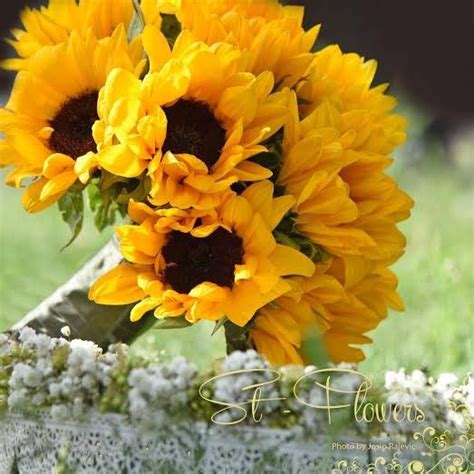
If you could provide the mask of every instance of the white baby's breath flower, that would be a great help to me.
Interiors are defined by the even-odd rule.
[[[46,396],[45,393],[41,392],[39,392],[33,395],[31,400],[32,404],[36,406],[40,406],[44,404],[46,400]]]
[[[55,398],[60,396],[61,394],[61,390],[62,388],[60,383],[56,382],[50,382],[48,386],[48,390],[50,395]]]
[[[214,399],[224,402],[235,404],[248,404],[253,396],[255,388],[250,388],[256,384],[260,384],[270,382],[275,379],[275,375],[269,371],[270,367],[267,361],[254,350],[249,350],[245,352],[236,351],[227,356],[223,362],[221,372],[223,376],[215,379],[214,384]],[[276,399],[260,405],[260,410],[264,413],[269,413],[275,410],[281,405],[281,401],[277,400],[280,396],[276,383],[272,383],[267,385],[261,385],[261,389],[260,398],[271,399]],[[234,409],[224,412],[216,418],[220,422],[227,422],[229,417],[233,419],[238,418],[242,415],[242,411]],[[263,422],[267,421],[264,416]],[[257,369],[267,369],[265,370],[255,370]],[[241,373],[231,373],[241,371]]]
[[[186,405],[187,399],[187,391],[191,385],[196,374],[196,367],[181,357],[176,357],[167,364],[163,365],[151,365],[146,368],[136,368],[130,371],[128,377],[129,391],[128,398],[130,414],[133,420],[150,425],[164,422],[164,413],[173,411],[177,407]],[[150,419],[150,412],[155,414]]]
[[[466,405],[469,407],[471,416],[474,418],[474,377],[470,376],[467,381],[467,382],[464,386],[465,395],[466,401]]]
[[[85,410],[85,406],[84,402],[81,397],[76,397],[73,401],[72,410],[72,414],[75,419],[79,418],[84,415]]]
[[[451,389],[458,383],[458,379],[456,375],[451,373],[441,373],[438,377],[433,385],[433,390],[438,393],[442,394]]]
[[[427,380],[426,376],[425,375],[422,371],[418,370],[414,370],[409,378],[409,380],[412,390],[424,390],[426,386]]]
[[[19,388],[23,386],[27,388],[36,388],[41,384],[43,379],[40,371],[26,364],[22,363],[18,363],[14,368],[10,380],[10,385],[14,388]]]
[[[10,339],[6,334],[0,333],[0,356],[7,356],[11,354],[11,346]]]
[[[196,375],[196,367],[192,364],[188,362],[185,358],[181,356],[177,356],[170,361],[168,365],[169,369],[183,378],[183,379],[188,380]]]
[[[7,401],[9,407],[13,409],[20,409],[24,408],[27,404],[29,400],[28,399],[28,392],[26,388],[15,389],[10,391]]]
[[[50,413],[53,419],[60,421],[70,418],[70,412],[69,408],[65,405],[61,404],[55,404],[57,405],[52,405],[50,409]]]
[[[66,325],[67,326],[63,326],[60,331],[63,336],[67,338],[70,338],[71,336],[71,331],[70,327]]]
[[[404,369],[400,369],[399,371],[387,371],[385,374],[385,385],[386,390],[391,390],[396,389],[405,388],[407,384],[407,378]]]
[[[27,326],[26,326],[21,329],[20,329],[18,337],[20,341],[24,344],[28,344],[30,340],[36,336],[36,332],[31,328]]]

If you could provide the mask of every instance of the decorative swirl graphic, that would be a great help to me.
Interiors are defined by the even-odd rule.
[[[412,474],[421,474],[440,473],[457,474],[474,472],[474,435],[465,433],[458,437],[454,443],[454,437],[447,429],[440,434],[432,427],[427,427],[422,432],[418,432],[413,435],[413,439],[424,445],[421,454],[425,459],[414,459],[405,464],[399,458],[401,452],[396,452],[390,461],[382,456],[378,457],[370,464],[363,466],[356,457],[352,462],[346,460],[340,461],[332,471],[332,474],[344,474],[348,473],[369,474],[403,473]]]

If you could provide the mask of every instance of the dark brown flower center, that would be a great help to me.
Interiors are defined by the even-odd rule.
[[[207,237],[203,238],[194,237],[190,234],[177,231],[172,231],[162,252],[166,265],[164,274],[165,280],[174,290],[180,293],[188,293],[197,285],[204,282],[211,282],[223,287],[233,288],[235,265],[243,263],[243,252],[242,239],[236,235],[222,228],[219,228]]]
[[[209,170],[218,160],[226,140],[225,131],[210,109],[205,103],[189,100],[181,99],[173,105],[164,109],[168,121],[167,134],[163,147],[163,153],[170,151],[176,154],[182,153],[191,154],[195,156],[205,163]]]
[[[62,104],[61,109],[49,123],[53,130],[49,142],[50,150],[67,155],[74,159],[84,155],[88,152],[97,150],[95,142],[92,135],[92,127],[94,123],[98,118],[97,107],[98,91],[91,91],[73,98]]]

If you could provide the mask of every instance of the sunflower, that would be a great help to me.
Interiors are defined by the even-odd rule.
[[[20,186],[26,177],[34,179],[23,196],[23,204],[28,212],[37,212],[57,201],[76,181],[78,177],[74,170],[75,160],[97,150],[92,134],[92,126],[97,118],[97,102],[98,92],[105,82],[109,72],[116,66],[137,74],[143,66],[139,50],[129,46],[124,28],[120,25],[110,37],[99,40],[90,32],[84,39],[74,32],[66,42],[53,46],[43,47],[30,59],[27,69],[18,73],[10,99],[5,108],[0,110],[0,130],[6,134],[2,147],[3,163],[13,165],[14,169],[7,178],[8,184]]]
[[[360,254],[362,250],[372,251],[376,243],[363,231],[357,228],[354,224],[359,215],[357,206],[350,196],[350,188],[339,174],[344,166],[350,164],[356,157],[345,149],[352,137],[340,133],[327,117],[332,112],[327,104],[323,104],[316,109],[301,123],[299,118],[296,95],[290,104],[289,122],[285,130],[282,164],[277,183],[283,186],[286,192],[295,197],[294,207],[296,231],[327,250],[331,254]]]
[[[21,13],[22,28],[13,29],[11,33],[14,38],[7,40],[17,52],[19,58],[10,59],[3,62],[2,67],[12,70],[18,70],[25,69],[29,58],[43,47],[55,45],[66,42],[73,31],[85,38],[91,28],[96,37],[100,39],[111,35],[117,26],[121,24],[127,27],[131,20],[133,9],[132,0],[79,0],[78,4],[75,0],[50,0],[47,6],[43,6],[39,9],[25,8]]]
[[[284,229],[290,233],[283,238],[298,244],[309,242],[324,250],[318,256],[330,254],[325,275],[337,282],[344,293],[343,297],[322,307],[309,302],[315,292],[308,291],[306,282],[301,282],[302,297],[293,301],[293,308],[287,303],[265,308],[259,311],[252,334],[254,344],[279,363],[298,360],[300,346],[307,328],[299,323],[294,307],[302,314],[311,315],[308,304],[314,313],[313,326],[322,332],[327,352],[333,361],[355,362],[364,359],[363,351],[357,346],[371,342],[365,333],[375,328],[386,316],[389,308],[402,312],[403,303],[396,290],[398,281],[389,268],[403,253],[407,241],[396,225],[408,217],[413,203],[410,197],[397,187],[395,180],[385,173],[392,160],[388,155],[404,140],[405,120],[392,113],[396,101],[385,93],[387,85],[371,88],[376,66],[374,61],[366,62],[356,54],[345,55],[336,47],[329,47],[316,54],[308,76],[297,85],[295,94],[290,102],[289,119],[285,127],[280,168],[276,180],[281,188],[296,199]],[[286,321],[287,331],[282,331],[282,325],[276,321]],[[268,349],[273,341],[273,353]]]
[[[315,333],[320,334],[325,333],[330,327],[327,321],[330,317],[326,306],[344,299],[345,294],[344,289],[333,276],[325,274],[326,265],[317,265],[314,275],[309,279],[295,278],[291,279],[292,291],[281,297],[271,304],[264,307],[259,310],[250,331],[250,337],[257,351],[263,354],[272,363],[277,365],[294,364],[302,364],[306,362],[301,351],[303,343],[307,337]]]
[[[76,164],[76,172],[86,175],[97,166],[119,176],[130,178],[139,176],[146,171],[151,178],[150,202],[158,207],[169,204],[173,207],[207,209],[215,207],[229,190],[231,185],[239,180],[254,181],[270,178],[271,174],[269,170],[247,159],[267,149],[260,144],[282,127],[285,119],[288,90],[272,93],[274,83],[272,74],[268,72],[256,76],[245,71],[245,58],[240,51],[227,44],[220,44],[213,47],[193,40],[192,35],[184,32],[178,37],[172,51],[164,36],[156,27],[147,26],[143,33],[143,44],[149,58],[150,70],[142,81],[126,69],[113,70],[99,96],[99,120],[94,126],[94,137],[98,145],[98,154],[80,158]]]
[[[398,311],[404,310],[403,303],[396,290],[397,282],[396,276],[388,269],[381,267],[374,270],[347,288],[343,287],[329,269],[333,263],[329,261],[319,266],[311,278],[292,278],[293,290],[275,301],[259,310],[251,329],[250,336],[257,350],[266,356],[268,360],[277,365],[309,363],[301,350],[304,341],[316,334],[320,335],[320,340],[330,360],[336,363],[346,362],[351,363],[363,361],[365,357],[360,345],[368,344],[373,341],[364,334],[374,329],[387,316],[388,308]]]
[[[160,318],[184,315],[188,321],[195,322],[202,319],[217,320],[226,317],[235,324],[242,327],[249,322],[257,310],[291,290],[291,286],[284,277],[291,275],[311,276],[314,271],[314,263],[295,249],[276,243],[272,231],[292,204],[292,199],[287,197],[273,198],[273,186],[267,180],[251,185],[241,196],[232,195],[216,209],[211,211],[183,210],[172,208],[154,210],[142,203],[130,202],[129,215],[138,225],[121,226],[118,230],[122,253],[127,261],[100,278],[91,288],[89,298],[100,304],[125,304],[138,302],[131,312],[132,322],[140,319],[144,313],[153,310],[156,317]]]
[[[333,124],[346,136],[352,136],[352,140],[346,144],[346,149],[354,158],[342,168],[339,174],[350,189],[350,197],[357,205],[359,216],[355,224],[360,229],[367,233],[376,243],[376,247],[367,251],[365,256],[390,264],[395,262],[402,254],[406,243],[404,237],[396,227],[397,223],[408,218],[414,202],[408,195],[399,189],[394,179],[386,174],[386,170],[393,161],[388,155],[405,141],[406,119],[392,112],[397,103],[394,98],[386,94],[388,83],[372,87],[377,65],[373,60],[366,61],[357,54],[343,54],[337,46],[330,46],[315,54],[314,60],[307,80],[300,83],[298,87],[298,97],[302,103],[299,114],[307,115],[324,103],[331,103],[331,114],[327,115]]]
[[[332,318],[329,323],[330,328],[324,334],[325,345],[329,356],[334,362],[358,362],[365,359],[363,351],[357,345],[368,344],[373,341],[364,334],[376,328],[383,319],[387,316],[389,308],[396,311],[404,311],[403,301],[397,291],[398,281],[394,273],[388,269],[380,266],[367,273],[357,281],[346,287],[346,298],[327,306]]]
[[[316,26],[305,32],[302,26],[305,7],[295,6],[283,6],[276,0],[261,1],[249,0],[205,0],[197,2],[190,0],[182,0],[177,12],[177,16],[183,28],[191,31],[196,38],[210,44],[226,41],[249,53],[249,70],[257,75],[265,71],[273,71],[277,85],[292,87],[304,76],[312,60],[311,50],[316,42],[320,27]]]
[[[324,248],[338,260],[342,269],[339,273],[340,282],[346,287],[377,268],[389,266],[398,260],[404,251],[406,239],[396,225],[409,216],[413,201],[408,195],[399,189],[394,179],[385,173],[392,160],[388,155],[404,138],[405,120],[391,112],[396,103],[393,98],[384,94],[387,86],[370,88],[376,66],[374,62],[365,62],[357,54],[343,55],[337,47],[330,47],[315,55],[314,69],[307,80],[301,82],[290,105],[289,121],[285,131],[281,171],[277,181],[296,199],[294,210],[296,231]]]

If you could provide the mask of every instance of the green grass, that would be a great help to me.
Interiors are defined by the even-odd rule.
[[[400,281],[400,290],[407,308],[404,313],[393,313],[370,335],[375,343],[366,349],[367,359],[359,366],[364,372],[378,376],[383,369],[404,367],[410,370],[424,367],[435,373],[453,371],[462,376],[472,369],[473,337],[474,324],[472,291],[474,284],[473,262],[474,234],[473,230],[474,198],[472,187],[461,170],[457,170],[452,166],[432,162],[415,169],[408,168],[398,173],[401,184],[414,198],[416,203],[411,219],[401,225],[408,239],[407,252],[394,267]]]
[[[371,335],[375,343],[367,348],[367,360],[360,365],[361,371],[379,378],[384,370],[404,367],[408,369],[427,367],[434,373],[453,371],[463,376],[469,369],[473,335],[473,302],[471,294],[474,282],[473,269],[473,207],[474,197],[471,184],[464,172],[452,165],[426,160],[416,166],[397,166],[395,170],[401,184],[416,200],[416,206],[411,219],[402,225],[409,242],[407,253],[395,267],[401,282],[400,288],[408,310],[402,314],[391,314]],[[110,237],[111,231],[101,235],[96,232],[89,219],[79,239],[64,252],[58,251],[68,239],[68,229],[62,222],[56,207],[30,217],[21,208],[19,192],[2,186],[0,190],[0,331],[5,329],[38,303],[80,267]],[[134,350],[141,353],[164,351],[168,354],[182,354],[194,360],[202,367],[224,354],[224,342],[221,334],[210,337],[212,324],[200,324],[191,329],[167,331],[151,330],[136,343]]]

